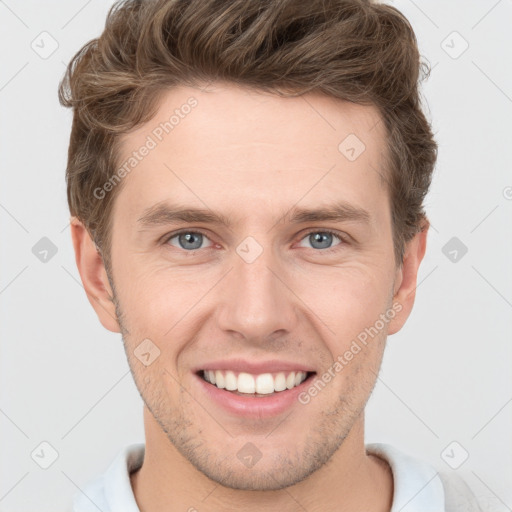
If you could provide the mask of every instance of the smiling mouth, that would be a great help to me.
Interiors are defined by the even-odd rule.
[[[228,370],[200,370],[197,374],[205,381],[214,386],[237,395],[244,396],[263,397],[287,391],[300,385],[306,380],[311,378],[316,372],[290,371],[256,374],[258,375],[242,372],[236,372]]]

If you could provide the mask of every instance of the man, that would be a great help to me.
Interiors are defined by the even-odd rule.
[[[145,444],[126,447],[103,475],[75,496],[74,510],[131,511],[315,510],[371,512],[481,510],[469,488],[387,444],[364,445],[364,410],[379,371],[387,336],[401,329],[413,307],[419,266],[424,256],[429,223],[423,208],[438,150],[420,106],[418,88],[420,65],[415,35],[406,19],[393,7],[361,0],[297,1],[130,0],[114,4],[101,37],[88,43],[73,59],[59,91],[62,103],[75,109],[66,175],[76,262],[88,297],[105,329],[121,333],[132,375],[144,402]]]

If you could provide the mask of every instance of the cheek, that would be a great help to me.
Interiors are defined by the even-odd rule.
[[[150,337],[150,335],[161,337],[165,331],[163,323],[171,323],[176,312],[176,304],[179,300],[178,290],[170,288],[169,284],[157,279],[153,275],[132,273],[122,280],[121,284],[116,286],[122,311],[132,338],[135,334]]]
[[[388,308],[389,292],[391,282],[380,269],[358,266],[344,268],[332,269],[328,272],[310,275],[307,282],[303,282],[299,295],[313,312],[316,323],[324,334],[327,340],[331,340],[333,347],[339,352],[365,329],[375,324],[379,317]]]
[[[212,293],[212,289],[222,277],[224,270],[214,265],[199,272],[195,267],[170,269],[162,265],[144,265],[134,257],[117,288],[123,312],[130,331],[130,343],[147,338],[154,339],[164,350],[180,351],[180,339],[190,338],[208,314],[216,309],[213,302],[229,296],[219,292],[222,284]],[[310,323],[327,342],[337,345],[347,343],[366,327],[373,325],[379,316],[386,308],[391,282],[384,269],[373,263],[380,258],[373,258],[369,261],[347,262],[342,266],[310,265],[303,267],[289,267],[283,278],[294,294],[284,293],[283,297]]]
[[[185,340],[192,335],[191,331],[201,324],[197,320],[197,314],[201,311],[205,296],[212,285],[211,279],[206,276],[199,277],[190,273],[152,270],[139,272],[134,270],[128,278],[122,293],[119,292],[122,309],[130,332],[129,337],[130,344],[136,344],[140,340],[148,338],[154,341],[162,352],[172,358],[171,352],[176,354],[181,350],[180,340]]]

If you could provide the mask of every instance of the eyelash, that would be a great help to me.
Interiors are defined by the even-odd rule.
[[[314,233],[330,234],[334,236],[339,239],[341,243],[329,248],[323,249],[317,249],[311,248],[317,252],[328,253],[335,251],[342,246],[348,243],[345,237],[335,231],[327,229],[313,229],[303,234],[299,241]],[[204,236],[209,239],[208,234],[200,229],[183,229],[164,237],[162,244],[165,245],[172,239],[177,236],[184,233],[198,233]],[[201,249],[197,249],[190,251],[185,251],[183,248],[183,251],[193,253],[198,251]],[[212,247],[208,247],[204,249],[209,249]]]

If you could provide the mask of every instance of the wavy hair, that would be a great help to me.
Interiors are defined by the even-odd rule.
[[[73,57],[59,86],[59,98],[62,105],[74,109],[66,172],[67,198],[71,214],[82,221],[94,240],[108,270],[110,266],[112,208],[121,186],[116,187],[100,201],[93,192],[112,177],[118,166],[119,137],[156,115],[160,94],[177,85],[195,86],[216,80],[226,81],[286,97],[319,92],[331,97],[377,108],[386,129],[386,152],[383,163],[391,206],[395,262],[401,266],[406,243],[423,227],[426,216],[423,206],[437,157],[437,147],[429,123],[422,111],[419,90],[420,81],[430,73],[430,68],[420,58],[416,37],[408,20],[394,7],[364,0],[120,0],[110,8],[103,33],[83,46]]]

